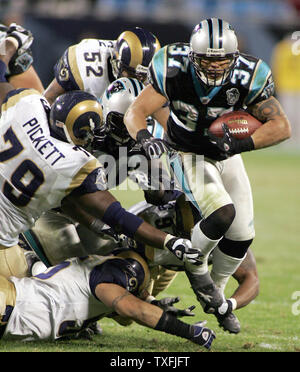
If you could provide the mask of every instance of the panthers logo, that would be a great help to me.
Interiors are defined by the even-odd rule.
[[[113,94],[114,94],[119,92],[123,90],[125,90],[125,88],[124,84],[120,81],[115,81],[114,83],[110,85],[110,86],[107,90],[106,95],[108,100]]]

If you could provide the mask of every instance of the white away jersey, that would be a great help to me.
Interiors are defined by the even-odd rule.
[[[33,225],[35,220],[44,212],[52,208],[59,207],[62,199],[72,192],[81,190],[84,186],[84,192],[92,192],[106,189],[106,185],[102,174],[103,170],[99,162],[91,155],[80,148],[58,140],[50,136],[47,114],[48,103],[38,92],[32,89],[19,89],[9,93],[2,106],[2,113],[0,120],[0,245],[11,246],[17,243],[19,233],[26,231]]]
[[[56,79],[65,91],[76,90],[80,89],[92,94],[99,98],[100,100],[106,88],[114,79],[111,66],[110,61],[114,48],[114,41],[110,40],[84,39],[79,43],[68,48],[55,66],[54,70]]]
[[[83,258],[74,258],[64,261],[58,265],[51,267],[44,272],[35,277],[18,279],[20,278],[10,277],[16,288],[16,303],[7,325],[3,339],[30,341],[44,339],[53,340],[81,330],[88,324],[93,321],[112,312],[112,310],[95,298],[91,291],[89,283],[90,278],[90,274],[94,267],[102,263],[108,259],[107,257],[95,256],[90,256]]]

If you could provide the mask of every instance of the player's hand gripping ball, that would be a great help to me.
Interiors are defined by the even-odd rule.
[[[245,111],[234,111],[223,115],[219,117],[211,124],[209,128],[209,132],[219,138],[223,137],[224,135],[222,124],[226,124],[228,127],[230,133],[234,138],[239,139],[243,139],[249,137],[263,124],[251,115]]]

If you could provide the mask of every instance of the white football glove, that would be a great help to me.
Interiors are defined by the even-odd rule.
[[[12,37],[18,42],[18,53],[20,54],[22,53],[30,47],[33,41],[33,37],[32,33],[21,26],[16,24],[17,23],[11,23],[7,31],[7,38]]]
[[[198,266],[202,264],[202,262],[200,259],[203,255],[199,249],[193,248],[190,240],[181,238],[178,238],[168,234],[166,238],[164,243],[164,247],[171,251],[178,259],[184,262],[187,262]]]

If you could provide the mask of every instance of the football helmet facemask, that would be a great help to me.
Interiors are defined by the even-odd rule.
[[[110,84],[104,93],[102,99],[103,113],[104,125],[106,134],[110,136],[115,141],[118,146],[128,144],[132,139],[128,132],[123,120],[125,113],[130,105],[140,93],[143,90],[144,86],[139,80],[131,78],[120,78]]]
[[[77,91],[71,91],[61,95],[56,99],[51,108],[50,113],[50,128],[52,135],[65,142],[68,142],[77,146],[86,147],[92,142],[94,131],[103,124],[103,117],[102,108],[96,97],[89,93],[79,90]]]
[[[160,43],[154,34],[142,28],[137,27],[132,30],[124,31],[118,38],[116,42],[115,53],[111,61],[114,76],[117,79],[125,75],[121,75],[124,71],[127,73],[127,77],[131,77],[139,79],[141,81],[146,81],[147,75],[148,67],[154,55],[160,48]]]
[[[226,84],[230,79],[238,57],[239,56],[238,45],[238,41],[235,33],[232,27],[228,22],[215,18],[212,18],[201,21],[194,29],[190,39],[190,50],[189,57],[198,78],[207,86],[221,86]]]

